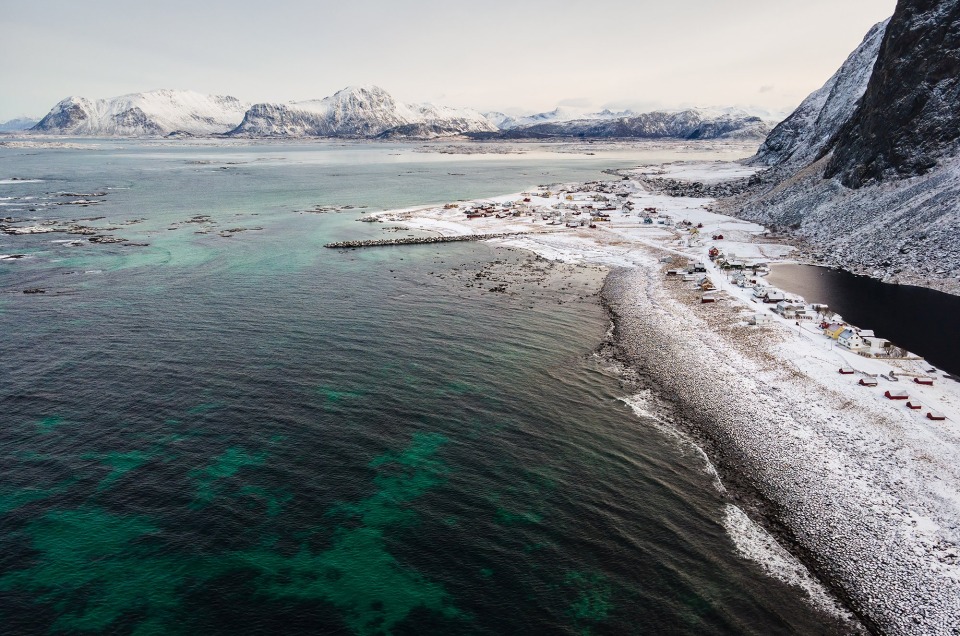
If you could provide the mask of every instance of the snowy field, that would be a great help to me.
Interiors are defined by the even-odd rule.
[[[707,211],[713,200],[655,195],[629,179],[591,184],[556,184],[502,197],[447,206],[378,213],[379,219],[443,235],[524,232],[499,243],[533,251],[549,259],[625,268],[612,274],[613,308],[627,340],[623,345],[680,404],[703,414],[703,432],[741,462],[742,479],[774,504],[773,522],[785,528],[820,577],[842,591],[856,611],[887,633],[958,634],[960,625],[960,385],[924,361],[863,358],[822,334],[815,323],[783,319],[754,297],[752,286],[738,287],[707,255],[714,246],[730,258],[770,263],[789,261],[791,247],[766,240],[763,226]],[[733,509],[727,527],[740,551],[781,574],[799,566]],[[628,174],[714,182],[749,176],[753,170],[732,162],[671,163],[637,170]],[[714,303],[704,304],[694,282],[665,276],[665,269],[700,262],[717,289]],[[824,595],[808,573],[793,578],[822,607]],[[887,391],[906,390],[917,411],[884,396]],[[914,384],[912,377],[934,378],[932,387]],[[764,314],[763,325],[747,324],[756,314]],[[878,386],[865,387],[858,381],[874,377]],[[930,412],[944,414],[944,421],[929,420]],[[854,373],[841,376],[839,368],[848,366]],[[644,336],[630,340],[631,328]]]

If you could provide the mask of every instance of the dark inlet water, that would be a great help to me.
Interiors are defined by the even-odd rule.
[[[27,256],[0,262],[0,630],[5,634],[519,634],[813,634],[827,631],[800,591],[767,577],[757,565],[740,557],[721,523],[725,504],[699,458],[630,412],[620,383],[591,356],[608,325],[594,301],[564,304],[480,293],[435,273],[479,266],[504,253],[481,243],[344,252],[322,249],[326,241],[385,235],[381,226],[355,222],[356,214],[299,214],[315,204],[390,206],[517,191],[542,180],[598,178],[600,168],[639,162],[643,157],[424,158],[401,146],[282,146],[211,148],[125,145],[118,150],[0,151],[0,193],[7,215],[35,220],[107,217],[93,222],[145,247],[61,243],[68,235],[0,236],[0,253]],[[98,192],[104,204],[86,208],[57,204]],[[209,234],[194,233],[206,224],[184,221],[206,214],[218,225]],[[43,287],[47,294],[22,294],[27,287]],[[221,237],[219,229],[249,228]]]
[[[920,287],[888,284],[869,277],[855,275],[845,271],[805,265],[775,265],[768,278],[769,282],[789,292],[801,295],[809,302],[826,304],[850,323],[861,328],[874,330],[877,336],[885,338],[906,349],[923,357],[931,363],[950,373],[960,377],[960,297]]]

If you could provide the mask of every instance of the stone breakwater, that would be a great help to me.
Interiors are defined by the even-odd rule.
[[[334,242],[323,245],[327,248],[358,248],[401,245],[473,241],[480,241],[492,239],[511,237],[527,234],[527,232],[511,232],[507,233],[473,234],[467,235],[422,237],[410,237],[390,239],[380,239]]]
[[[696,306],[677,289],[664,282],[653,257],[648,267],[615,270],[607,277],[602,297],[613,319],[613,354],[649,382],[676,410],[676,421],[703,444],[731,491],[746,499],[736,502],[767,522],[824,583],[846,602],[871,632],[887,634],[960,634],[960,583],[949,538],[952,520],[937,517],[937,499],[919,461],[906,457],[909,441],[899,437],[894,424],[856,407],[840,390],[824,390],[769,353],[768,347],[783,335],[716,324],[716,308]],[[942,530],[926,531],[929,519],[935,519]],[[837,631],[860,631],[851,621]]]

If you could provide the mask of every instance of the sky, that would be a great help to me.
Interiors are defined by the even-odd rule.
[[[694,106],[741,106],[786,115],[832,75],[872,25],[892,15],[896,0],[591,0],[488,0],[484,2],[377,0],[190,0],[145,1],[85,0],[0,0],[0,121],[23,115],[40,117],[65,96],[78,95],[95,99],[161,88],[180,88],[234,96],[248,102],[278,102],[323,98],[348,85],[379,85],[401,101],[434,103],[519,114],[548,111],[556,107],[648,110]]]

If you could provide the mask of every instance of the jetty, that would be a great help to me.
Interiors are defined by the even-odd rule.
[[[343,241],[324,244],[325,248],[359,248],[417,244],[427,244],[453,242],[476,241],[517,236],[528,234],[530,232],[510,232],[506,233],[475,234],[451,236],[413,237],[348,241]]]

